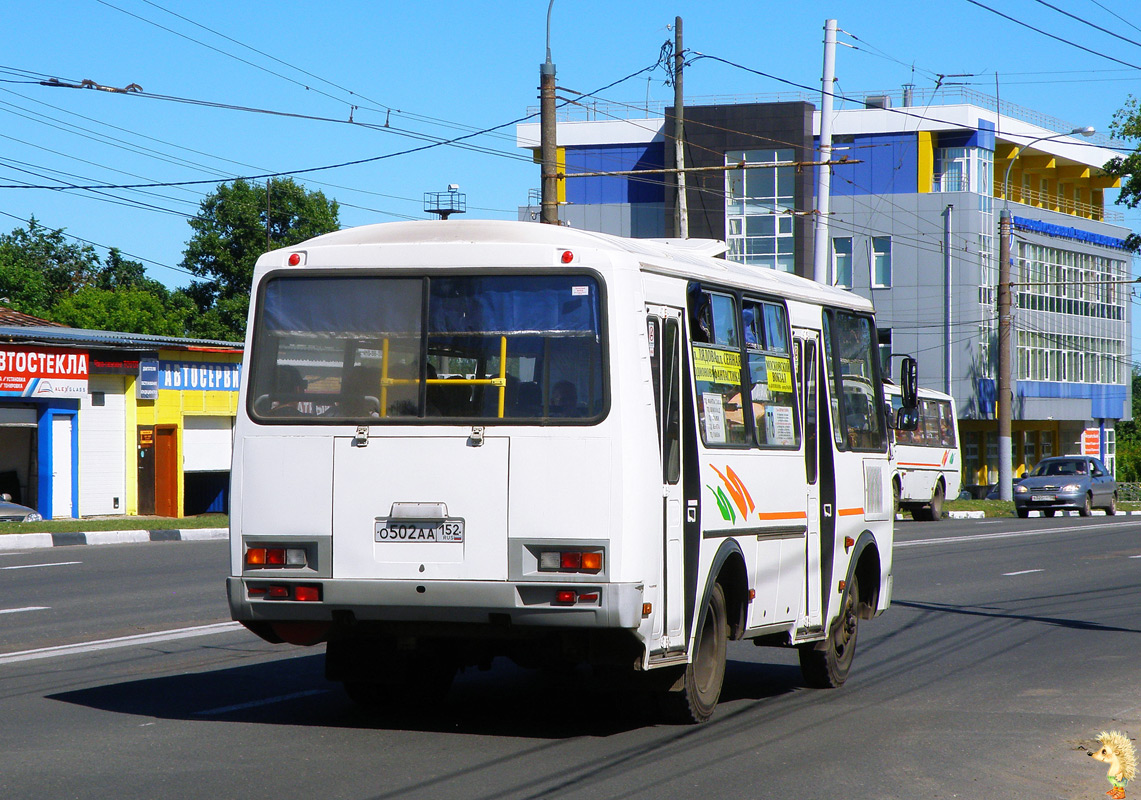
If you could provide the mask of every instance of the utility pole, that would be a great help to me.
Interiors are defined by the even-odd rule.
[[[999,499],[1009,501],[1013,499],[1012,480],[1012,411],[1011,372],[1012,368],[1011,347],[1011,286],[1010,261],[1011,217],[1009,209],[1005,207],[1000,211],[999,234],[1000,240],[997,302],[998,320],[998,364],[996,410],[998,426]]]
[[[953,279],[952,238],[953,204],[947,204],[945,211],[944,250],[944,393],[952,394],[952,283]]]
[[[675,237],[683,239],[688,239],[688,223],[687,194],[684,151],[684,139],[683,72],[684,64],[682,26],[682,19],[679,15],[675,20],[674,75],[674,124],[675,162],[679,170],[677,174],[677,196],[674,225]]]
[[[267,195],[266,218],[266,235],[267,239],[266,252],[268,252],[272,249],[271,240],[271,225],[270,221],[271,209],[271,181],[267,177],[266,184]]]
[[[557,166],[556,101],[556,69],[551,59],[550,36],[550,20],[554,0],[550,0],[547,16],[546,61],[540,65],[540,140],[541,176],[541,223],[559,225],[557,196],[558,190]]]
[[[816,216],[814,230],[813,280],[819,283],[830,283],[829,264],[830,235],[829,228],[831,166],[822,166],[817,170]],[[837,23],[836,19],[828,19],[825,25],[825,44],[823,65],[819,160],[825,162],[831,161],[834,72]]]

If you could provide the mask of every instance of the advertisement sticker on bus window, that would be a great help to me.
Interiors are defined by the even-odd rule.
[[[725,420],[722,398],[721,394],[711,393],[702,393],[705,435],[707,443],[726,443]]]
[[[740,354],[736,352],[705,347],[693,346],[694,371],[696,380],[718,384],[739,385],[740,381],[741,362]]]
[[[572,296],[589,296],[589,286],[573,286],[571,289]]]
[[[655,325],[652,320],[648,323],[647,332],[648,338],[649,354],[651,358],[655,357],[656,352],[655,333]]]
[[[775,392],[793,392],[791,369],[791,362],[789,358],[766,356],[766,365],[769,390]]]
[[[788,406],[768,406],[765,410],[765,424],[768,443],[786,446],[792,446],[796,444],[795,437],[795,429],[793,421],[793,408]]]

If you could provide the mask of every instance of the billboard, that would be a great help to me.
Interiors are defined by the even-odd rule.
[[[88,393],[88,377],[89,371],[88,352],[42,347],[20,347],[10,346],[0,346],[0,396],[11,397],[80,397]]]

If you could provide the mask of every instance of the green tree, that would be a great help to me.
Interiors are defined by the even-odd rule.
[[[184,293],[167,293],[166,297],[143,288],[131,288],[111,289],[86,287],[58,302],[52,311],[53,320],[72,327],[152,335],[187,336],[188,321],[196,312],[195,306]]]
[[[194,233],[184,250],[183,267],[204,280],[193,282],[186,292],[195,302],[199,311],[190,322],[194,336],[237,341],[244,337],[254,265],[259,256],[270,249],[286,247],[339,228],[337,201],[329,201],[320,190],[313,192],[287,178],[271,180],[269,186],[269,211],[267,224],[267,187],[240,180],[219,186],[217,190],[202,201],[198,215],[189,221]]]
[[[8,299],[2,303],[18,311],[50,319],[52,309],[62,299],[85,287],[97,285],[102,267],[98,256],[93,247],[69,242],[61,229],[52,230],[40,225],[33,215],[26,228],[18,228],[7,234],[0,235],[0,296]]]
[[[1129,94],[1124,106],[1115,113],[1109,127],[1110,133],[1114,138],[1129,142],[1137,142],[1139,146],[1129,155],[1115,157],[1104,165],[1103,170],[1110,175],[1121,179],[1122,183],[1116,202],[1134,210],[1141,202],[1141,107],[1137,98]],[[1134,252],[1141,250],[1141,236],[1132,232],[1126,239],[1126,247]]]
[[[1132,379],[1132,409],[1133,421],[1120,421],[1115,424],[1116,458],[1116,477],[1118,481],[1129,482],[1141,481],[1141,431],[1137,428],[1141,422],[1141,370],[1134,368]]]

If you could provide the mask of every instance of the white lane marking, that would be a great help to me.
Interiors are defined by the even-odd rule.
[[[1128,557],[1131,559],[1141,559],[1141,555],[1136,555]]]
[[[1094,529],[1113,527],[1121,523],[1102,523],[1068,528],[1046,528],[998,533],[979,534],[907,541],[895,540],[894,548],[900,548],[929,545],[957,543],[1012,538],[1017,538],[1053,534],[1080,533]]]
[[[261,699],[234,705],[193,712],[195,716],[202,716],[219,715],[288,701],[296,699],[330,693],[328,689],[315,689],[269,698]]]
[[[83,562],[77,561],[68,561],[66,562],[58,562],[23,565],[16,565],[0,567],[0,570],[13,570],[39,568],[81,564]]]
[[[1007,577],[1014,576],[1036,573],[1045,571],[1042,569],[1030,569],[1026,570],[1004,573],[1002,575]]]
[[[36,606],[34,607],[29,607],[6,609],[0,609],[0,614],[9,614],[33,611],[46,610],[50,610],[50,607],[44,607]]]
[[[217,634],[242,629],[242,625],[238,621],[208,625],[114,638],[89,642],[27,650],[0,655],[0,665],[70,655],[82,654],[110,649],[172,641],[187,638]]]

